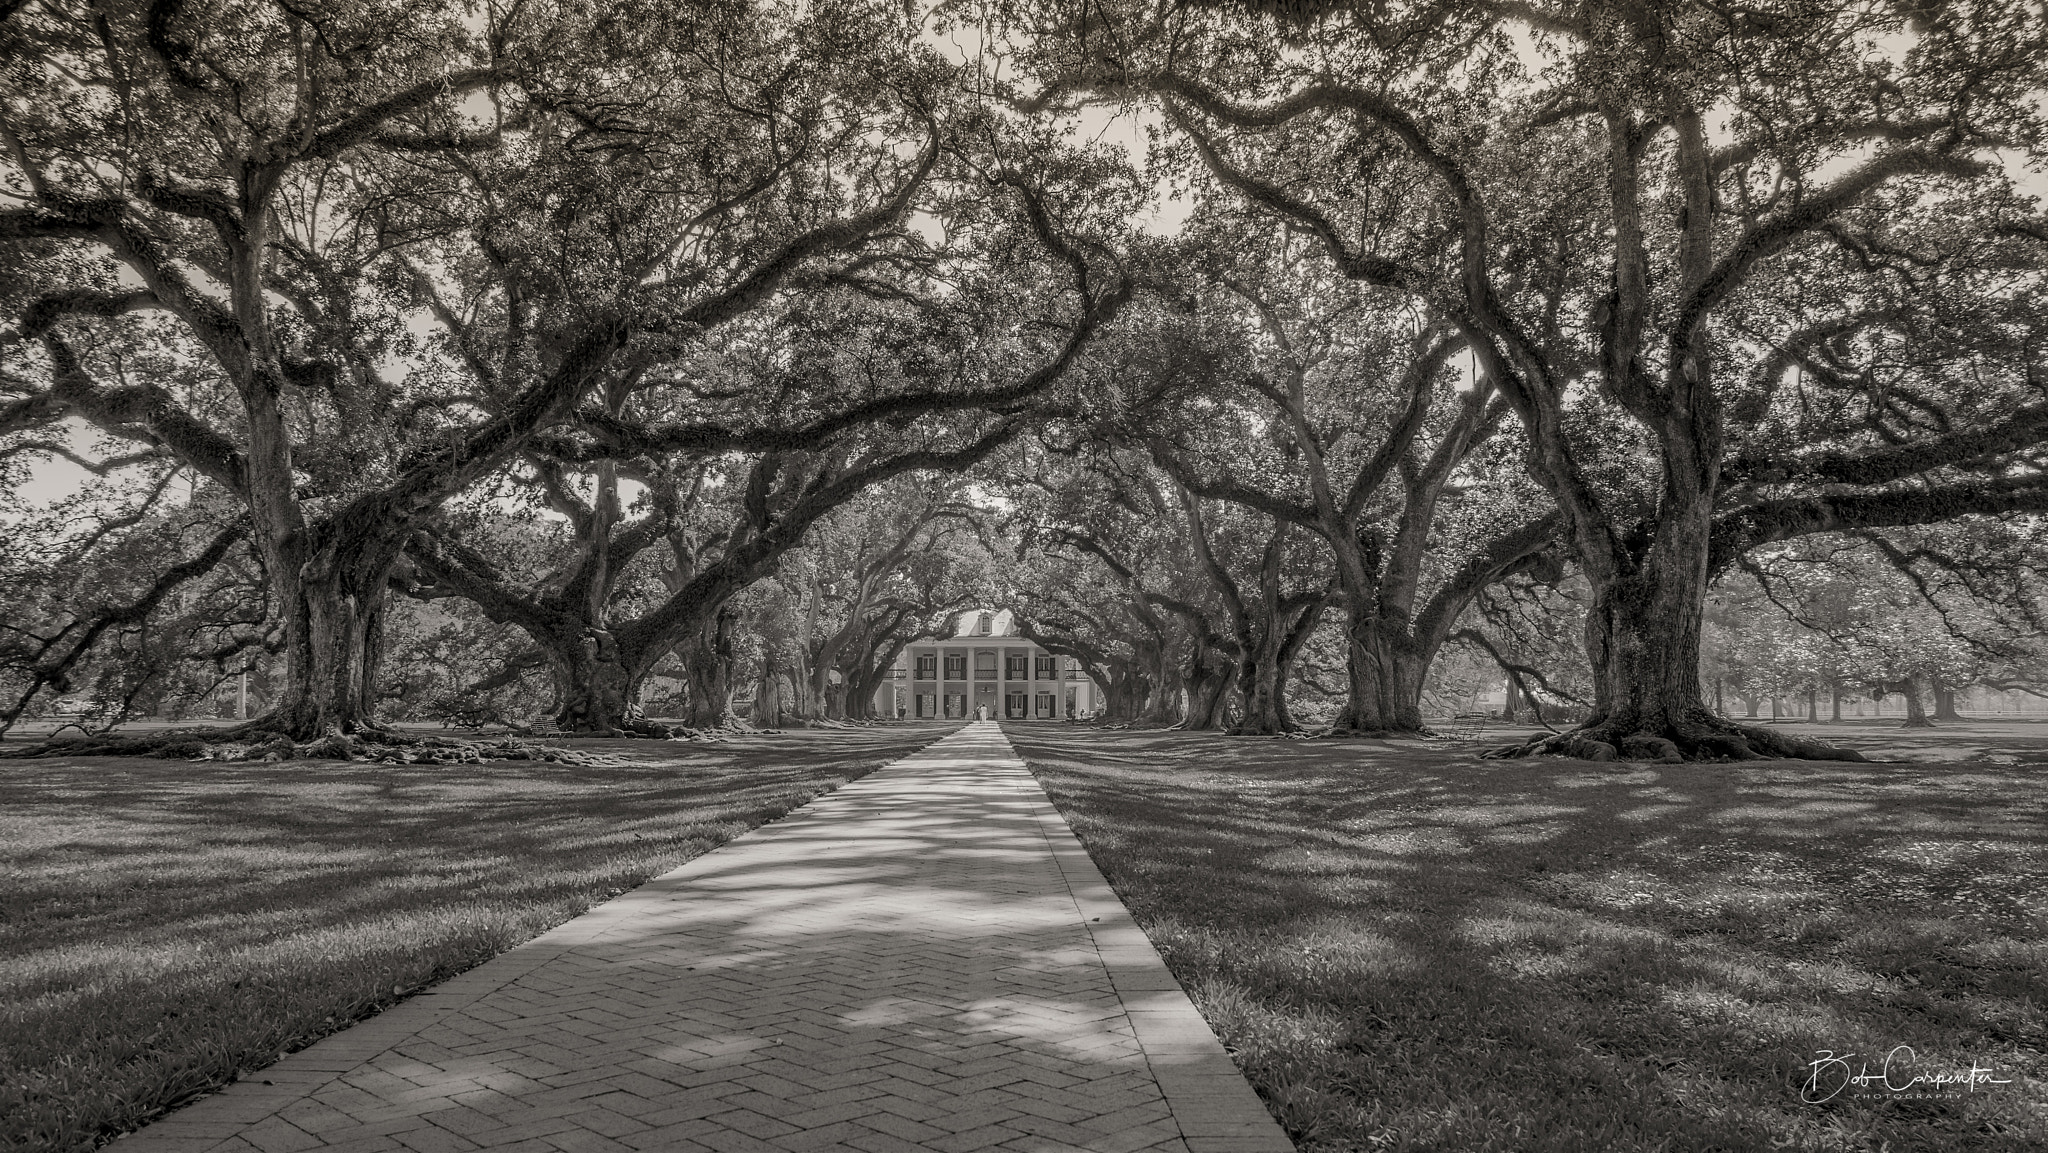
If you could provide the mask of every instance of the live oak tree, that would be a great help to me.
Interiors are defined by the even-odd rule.
[[[1290,667],[1319,622],[1333,595],[1330,577],[1307,534],[1285,518],[1266,515],[1244,505],[1223,505],[1205,512],[1204,498],[1179,488],[1190,543],[1236,644],[1237,721],[1228,728],[1233,735],[1274,735],[1298,729],[1286,706]]]
[[[1132,423],[1157,462],[1190,494],[1219,499],[1272,519],[1276,543],[1296,526],[1331,558],[1334,575],[1327,597],[1304,590],[1294,595],[1290,627],[1259,626],[1260,636],[1288,636],[1298,647],[1326,605],[1341,607],[1347,638],[1347,698],[1335,729],[1371,733],[1422,730],[1421,697],[1431,663],[1481,590],[1520,571],[1556,568],[1557,523],[1540,496],[1502,465],[1512,433],[1508,404],[1484,378],[1460,381],[1451,364],[1462,347],[1455,334],[1381,289],[1361,287],[1331,274],[1308,238],[1229,218],[1229,208],[1188,228],[1181,241],[1203,251],[1205,292],[1189,333],[1229,334],[1237,350],[1216,349],[1182,388],[1163,390],[1157,408]],[[1219,595],[1232,606],[1244,602],[1229,582],[1219,582]]]
[[[432,530],[414,535],[410,557],[424,577],[528,632],[553,664],[564,702],[560,722],[583,732],[657,731],[630,716],[637,685],[677,645],[716,643],[717,613],[735,594],[770,574],[820,520],[877,485],[919,472],[965,470],[998,450],[1034,422],[1033,409],[1058,391],[1084,350],[1131,298],[1113,170],[1027,140],[989,150],[983,139],[948,138],[942,173],[918,207],[945,235],[936,245],[899,230],[843,266],[794,282],[772,310],[684,356],[632,372],[553,433],[529,440],[527,461],[548,501],[574,525],[577,551],[566,572],[538,584],[496,571],[488,558]],[[612,596],[636,555],[667,548],[666,594],[616,612]],[[712,503],[703,531],[684,540],[683,492]],[[647,486],[640,512],[627,517],[618,495],[622,479]],[[961,198],[967,181],[997,196]],[[701,478],[716,461],[716,492]],[[594,497],[580,495],[579,477],[589,477]],[[797,715],[814,713],[807,696]]]
[[[1203,330],[1212,317],[1154,313],[1154,325],[1124,338],[1132,350],[1123,375],[1136,378],[1138,398],[1096,425],[1095,477],[1125,486],[1122,502],[1151,533],[1124,531],[1128,539],[1166,533],[1172,539],[1152,545],[1165,560],[1155,568],[1171,585],[1156,591],[1144,588],[1132,566],[1111,556],[1101,536],[1067,530],[1062,543],[1085,548],[1134,586],[1136,619],[1163,634],[1150,620],[1152,606],[1176,619],[1186,653],[1176,671],[1187,703],[1183,728],[1226,728],[1234,734],[1274,734],[1297,729],[1286,708],[1290,666],[1332,599],[1334,588],[1319,549],[1294,520],[1255,501],[1207,499],[1212,495],[1238,496],[1242,486],[1231,479],[1209,484],[1197,478],[1187,443],[1198,428],[1247,458],[1253,474],[1278,467],[1278,447],[1263,420],[1243,421],[1220,382],[1249,372],[1242,349]],[[1188,567],[1197,577],[1191,590],[1185,587]]]
[[[247,547],[246,523],[220,494],[206,491],[180,501],[184,472],[169,460],[154,458],[116,478],[100,478],[46,508],[20,511],[0,525],[0,734],[66,697],[64,719],[94,733],[138,715],[172,715],[209,707],[214,689],[245,670],[260,666],[267,642],[265,588]],[[53,450],[70,455],[69,441],[57,441]],[[104,461],[85,455],[80,462],[100,468]],[[32,453],[36,441],[15,445]]]
[[[1177,697],[1183,684],[1193,687],[1195,725],[1201,728],[1222,728],[1229,680],[1227,663],[1198,678],[1168,676],[1165,643],[1152,633],[1145,617],[1132,618],[1129,583],[1093,558],[1059,550],[1039,549],[1027,555],[1028,574],[1016,597],[1018,635],[1056,655],[1074,660],[1104,695],[1096,708],[1103,720],[1126,725],[1142,721],[1171,722]]]
[[[2007,334],[1974,352],[1917,322],[1926,301],[1971,301],[2001,318],[2037,306],[2042,230],[2033,204],[2013,193],[2002,158],[2044,156],[2039,93],[2048,56],[2041,12],[2017,5],[1796,2],[1759,10],[1698,2],[1651,5],[1598,2],[1350,4],[1334,0],[1243,9],[1178,3],[1012,6],[1034,82],[1018,102],[1047,110],[1089,98],[1144,100],[1164,114],[1196,173],[1314,235],[1343,276],[1402,293],[1457,328],[1524,429],[1527,469],[1555,503],[1564,537],[1594,593],[1585,642],[1595,673],[1595,715],[1581,730],[1528,748],[1658,758],[1838,753],[1715,718],[1702,704],[1698,672],[1701,608],[1711,576],[1747,550],[1809,534],[2048,508],[2048,489],[2036,453],[2048,421],[2038,383],[2039,344]],[[1790,407],[1816,417],[1824,438],[1771,441],[1745,427]],[[1798,372],[1827,345],[1855,371]],[[1919,350],[1904,360],[1867,353],[1902,342]]]
[[[1909,728],[1960,718],[1955,703],[1958,692],[1974,684],[2002,687],[2038,677],[2047,604],[2040,586],[2043,526],[2039,522],[2012,524],[1976,521],[1813,538],[1744,559],[1738,587],[1748,590],[1749,617],[1729,644],[1741,646],[1737,667],[1775,673],[1770,683],[1830,688],[1830,718],[1839,719],[1841,694],[1903,697]]]
[[[5,178],[13,206],[0,210],[0,241],[34,282],[33,297],[6,336],[10,401],[0,433],[42,433],[67,415],[168,453],[243,504],[282,627],[286,683],[261,727],[298,739],[371,728],[385,586],[404,546],[447,499],[506,463],[539,430],[566,416],[636,341],[681,342],[755,308],[790,278],[895,226],[934,158],[933,126],[901,27],[861,6],[675,8],[649,4],[512,8],[472,22],[467,9],[438,3],[196,6],[164,0],[114,11],[60,2],[12,10],[0,29],[9,63]],[[498,313],[497,341],[481,347],[464,331],[414,335],[442,280],[470,285],[464,307]],[[179,374],[126,375],[120,350],[140,339],[156,343]]]
[[[1119,444],[1096,419],[1041,442],[1005,491],[1013,505],[1006,524],[1025,560],[1019,578],[1019,633],[1051,652],[1079,660],[1105,693],[1106,711],[1115,721],[1205,730],[1225,728],[1234,705],[1243,651],[1192,545],[1187,513],[1171,481],[1142,450]],[[1125,333],[1102,363],[1106,379],[1092,392],[1096,416],[1143,409],[1130,398],[1153,392],[1156,374],[1140,367],[1152,342]]]
[[[756,601],[755,611],[785,617],[788,640],[761,674],[779,698],[788,687],[781,723],[873,719],[875,693],[883,687],[898,656],[916,639],[944,635],[964,610],[990,600],[985,576],[990,558],[982,551],[971,522],[976,513],[957,477],[915,477],[876,487],[828,517],[813,531],[805,545],[784,560],[774,580],[782,595]]]

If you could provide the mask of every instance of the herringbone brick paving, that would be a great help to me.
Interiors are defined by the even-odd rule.
[[[527,1153],[651,1150],[793,1153],[804,1150],[1281,1153],[1293,1150],[993,722],[975,724],[734,841],[454,979],[117,1142],[117,1153],[494,1150]]]

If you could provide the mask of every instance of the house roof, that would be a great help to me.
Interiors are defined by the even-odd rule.
[[[1017,635],[1014,613],[1006,609],[976,609],[961,613],[955,620],[955,628],[948,639],[969,638],[980,636],[1012,637]],[[986,631],[981,631],[980,626],[985,616],[989,625]]]

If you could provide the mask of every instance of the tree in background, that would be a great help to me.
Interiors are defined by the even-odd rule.
[[[1245,655],[1227,606],[1217,602],[1213,578],[1193,545],[1189,506],[1144,450],[1117,446],[1117,437],[1101,435],[1099,423],[1074,424],[1065,440],[1042,440],[1006,491],[1014,505],[1009,525],[1022,555],[1038,554],[1020,573],[1019,633],[1053,653],[1079,660],[1105,692],[1105,711],[1118,722],[1215,730],[1226,726]],[[1146,340],[1121,340],[1102,357],[1108,378],[1093,393],[1097,412],[1128,412],[1132,400],[1118,392],[1150,389],[1157,377],[1137,367],[1153,351]]]
[[[1008,195],[1000,201],[930,206],[947,234],[936,246],[904,233],[872,263],[841,270],[747,325],[622,385],[615,403],[586,408],[561,429],[531,443],[528,489],[575,530],[568,567],[541,580],[497,570],[488,557],[446,534],[422,530],[411,541],[411,558],[422,575],[528,632],[552,666],[563,700],[559,723],[576,731],[664,733],[631,714],[638,684],[679,645],[715,645],[718,613],[739,591],[770,574],[816,523],[871,488],[911,474],[963,470],[988,457],[1033,423],[1033,409],[1064,387],[1084,348],[1130,299],[1116,199],[1103,196],[1113,173],[1058,153],[1011,161],[989,154],[948,157],[979,178],[983,160]],[[614,600],[636,557],[663,553],[665,594],[634,604]],[[635,516],[626,516],[618,487],[628,480],[645,487]],[[795,715],[813,716],[812,699],[798,694]]]
[[[874,718],[873,700],[904,648],[917,639],[944,634],[962,610],[987,601],[986,558],[968,520],[975,512],[956,480],[916,478],[872,489],[823,520],[804,545],[786,558],[771,582],[779,591],[754,598],[755,611],[781,617],[787,637],[764,665],[759,699],[772,701],[776,717],[763,721],[777,725]]]
[[[1246,621],[1238,638],[1287,636],[1298,649],[1327,607],[1339,608],[1347,630],[1347,704],[1336,725],[1345,732],[1422,731],[1421,696],[1431,663],[1479,591],[1518,572],[1555,564],[1556,523],[1538,492],[1503,465],[1511,446],[1507,404],[1482,376],[1459,380],[1450,363],[1462,345],[1452,331],[1407,308],[1397,296],[1334,276],[1309,241],[1261,222],[1233,220],[1220,211],[1184,240],[1203,255],[1205,299],[1175,339],[1228,341],[1179,387],[1163,387],[1157,404],[1131,417],[1130,428],[1183,489],[1271,518],[1276,542],[1298,527],[1307,546],[1327,554],[1333,575],[1327,595],[1296,594],[1290,626]],[[1218,593],[1241,620],[1244,600],[1226,581]]]
[[[245,673],[256,672],[260,696],[269,687],[265,656],[279,640],[267,623],[266,585],[246,542],[245,523],[218,493],[204,493],[182,503],[171,495],[182,474],[173,462],[156,458],[136,476],[94,484],[47,509],[0,525],[0,734],[63,698],[65,720],[95,734],[136,716],[211,715],[218,688]]]

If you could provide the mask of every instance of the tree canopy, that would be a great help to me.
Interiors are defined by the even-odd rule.
[[[860,719],[894,656],[976,598],[1017,608],[1025,635],[1084,664],[1119,719],[1256,733],[1420,731],[1437,656],[1463,645],[1529,696],[1584,686],[1584,725],[1513,749],[1655,759],[1836,753],[1717,714],[1706,690],[1952,693],[1959,684],[2038,684],[2040,515],[2048,506],[2048,217],[2037,194],[2048,166],[2043,13],[2009,4],[1479,2],[1216,4],[1171,0],[954,5],[347,2],[99,5],[47,0],[1,8],[0,483],[25,493],[62,467],[91,478],[70,501],[12,515],[0,727],[92,684],[104,718],[173,712],[249,670],[264,704],[250,730],[295,742],[380,733],[429,700],[539,715],[584,732],[662,734],[643,705],[654,682],[673,683],[692,728],[733,723],[736,706],[794,720]],[[1727,663],[1738,628],[1789,631]],[[1881,655],[1880,604],[1909,625]]]

